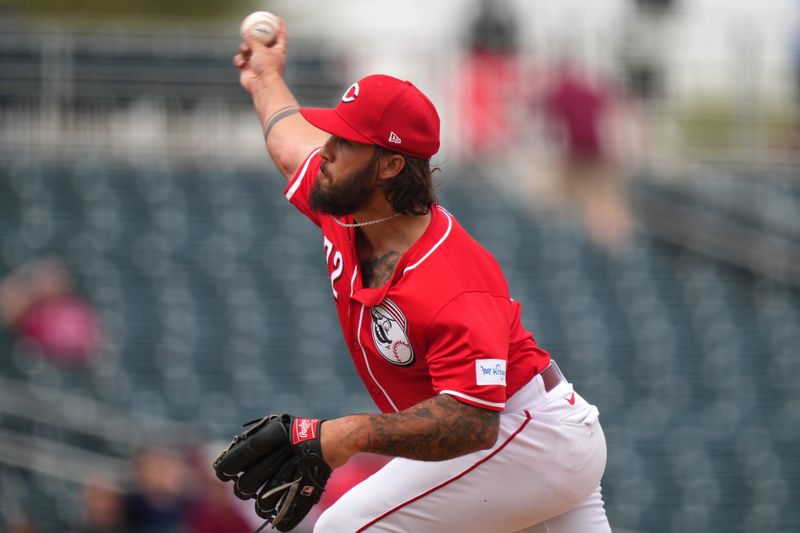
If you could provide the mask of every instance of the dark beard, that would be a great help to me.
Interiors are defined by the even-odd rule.
[[[310,206],[313,211],[338,217],[354,213],[367,206],[375,188],[375,161],[371,161],[365,167],[342,179],[337,183],[329,181],[327,190],[323,190],[319,180],[315,182],[309,197]],[[324,162],[321,168],[322,173],[329,177]]]

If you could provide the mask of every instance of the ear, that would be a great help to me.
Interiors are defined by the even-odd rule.
[[[386,155],[379,160],[378,173],[378,179],[389,179],[395,177],[404,169],[406,161],[404,156],[394,153]]]

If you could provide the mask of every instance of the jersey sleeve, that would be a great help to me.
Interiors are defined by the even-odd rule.
[[[317,177],[322,160],[319,154],[320,149],[318,148],[310,153],[297,172],[289,182],[284,191],[285,196],[289,202],[319,227],[320,223],[319,215],[310,208],[309,196]]]
[[[508,356],[510,329],[510,307],[508,298],[484,292],[469,292],[459,296],[449,303],[436,315],[429,329],[431,335],[426,356],[433,387],[437,393],[450,395],[465,403],[497,411],[504,410],[506,398],[506,367]]]

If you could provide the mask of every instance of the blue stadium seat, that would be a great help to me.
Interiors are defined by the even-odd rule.
[[[282,197],[283,180],[268,169],[184,168],[157,162],[142,168],[90,158],[71,165],[4,162],[0,166],[0,268],[4,273],[23,261],[45,254],[62,255],[74,272],[80,289],[96,304],[109,335],[100,360],[84,370],[63,370],[33,357],[5,331],[0,336],[7,357],[0,359],[0,375],[24,380],[33,391],[61,390],[96,399],[107,405],[194,424],[214,438],[227,439],[246,420],[272,412],[290,412],[327,417],[373,409],[348,357],[333,308],[320,234]],[[463,187],[447,186],[441,200],[504,266],[512,295],[523,305],[523,320],[580,391],[599,406],[610,450],[604,488],[614,529],[653,532],[721,531],[796,532],[800,517],[793,503],[800,497],[800,460],[795,449],[800,436],[797,347],[800,343],[800,292],[639,234],[630,249],[613,259],[593,249],[574,220],[533,213],[475,179]],[[719,208],[749,219],[770,210],[763,224],[788,235],[799,235],[796,217],[800,196],[789,184],[716,180],[695,186],[697,203],[727,198]],[[2,466],[0,476],[4,500],[30,507],[34,495],[72,489]],[[66,521],[74,509],[67,500],[56,511],[55,521]],[[0,416],[0,427],[14,422]]]

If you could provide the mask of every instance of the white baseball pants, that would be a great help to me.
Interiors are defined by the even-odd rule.
[[[439,462],[427,462],[396,458],[372,476],[349,491],[321,515],[314,529],[315,533],[389,532],[394,533],[607,533],[611,532],[605,513],[599,483],[606,465],[606,444],[596,408],[574,392],[571,384],[564,380],[547,393],[540,377],[536,377],[507,401],[506,410],[501,414],[500,435],[494,448]]]

